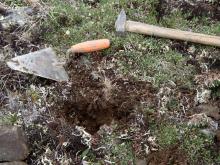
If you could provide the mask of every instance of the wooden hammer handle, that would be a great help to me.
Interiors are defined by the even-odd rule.
[[[181,40],[193,42],[202,44],[215,46],[220,47],[220,37],[216,36],[213,36],[204,34],[196,33],[185,31],[175,29],[160,27],[152,25],[150,25],[138,22],[131,21],[127,21],[126,24],[126,31],[132,32],[149,35],[152,36],[156,36],[165,38]]]

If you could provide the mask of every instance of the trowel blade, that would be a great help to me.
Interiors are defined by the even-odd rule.
[[[38,51],[16,57],[7,62],[7,64],[11,69],[39,76],[45,78],[50,79],[61,82],[64,81],[68,81],[69,78],[67,73],[62,65],[60,65],[55,53],[52,48],[47,48]]]

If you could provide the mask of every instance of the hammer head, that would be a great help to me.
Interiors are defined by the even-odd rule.
[[[117,18],[117,19],[115,23],[116,32],[120,34],[123,34],[124,33],[126,29],[125,30],[126,20],[126,14],[123,8],[120,13]]]

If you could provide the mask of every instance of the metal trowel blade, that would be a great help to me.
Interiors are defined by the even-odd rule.
[[[47,48],[38,51],[16,57],[7,62],[7,64],[11,69],[31,74],[45,78],[54,80],[60,82],[64,81],[68,81],[69,78],[67,73],[62,65],[60,65],[60,63],[57,58],[55,53],[52,48]]]

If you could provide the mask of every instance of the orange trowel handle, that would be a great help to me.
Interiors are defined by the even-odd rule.
[[[72,53],[86,53],[102,50],[110,47],[110,40],[106,39],[98,39],[100,40],[95,40],[83,42],[72,46],[68,51]]]

